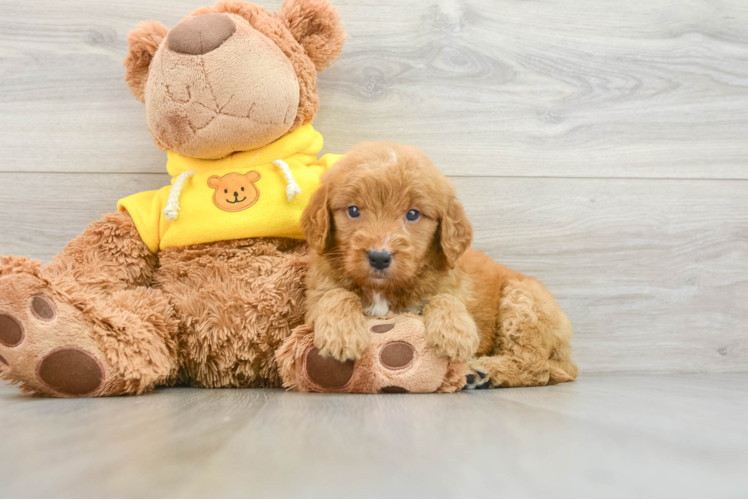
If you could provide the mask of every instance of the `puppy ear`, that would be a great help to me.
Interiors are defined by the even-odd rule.
[[[453,268],[456,262],[471,245],[473,234],[472,226],[467,217],[464,209],[462,205],[457,199],[453,198],[449,203],[446,211],[443,215],[440,221],[439,238],[440,247],[449,268]]]
[[[139,101],[143,102],[150,63],[158,48],[169,32],[164,25],[154,20],[141,22],[134,30],[129,32],[127,39],[129,47],[129,53],[123,61],[126,71],[125,79],[132,93]]]
[[[296,40],[304,49],[309,58],[314,62],[317,71],[321,72],[331,64],[341,54],[346,37],[337,9],[327,0],[285,0],[279,12],[274,13],[276,17],[283,21]]]
[[[323,184],[312,196],[309,203],[302,214],[301,222],[303,231],[310,247],[315,250],[318,254],[322,254],[333,246],[333,233],[331,220],[332,216],[329,206],[328,201],[330,189],[328,184]]]

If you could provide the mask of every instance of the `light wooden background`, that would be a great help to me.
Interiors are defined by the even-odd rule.
[[[544,280],[567,311],[575,327],[574,355],[585,372],[748,372],[748,24],[748,3],[744,0],[537,0],[336,0],[350,35],[343,58],[320,77],[322,108],[314,124],[326,137],[326,152],[343,152],[361,140],[396,140],[420,146],[454,180],[476,228],[475,246],[507,265]],[[165,155],[154,146],[146,129],[143,106],[132,98],[123,80],[126,33],[141,20],[155,18],[169,27],[207,0],[2,1],[0,8],[0,254],[30,255],[47,262],[101,213],[113,210],[118,197],[166,184]],[[280,1],[260,2],[275,10]]]

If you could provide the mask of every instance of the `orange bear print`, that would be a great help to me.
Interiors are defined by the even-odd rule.
[[[217,176],[213,176],[208,179],[208,183],[209,187],[215,189],[213,197],[213,201],[216,206],[223,211],[232,212],[242,211],[252,206],[259,200],[260,194],[255,184],[261,177],[259,173],[255,171],[250,171],[243,175],[239,173],[233,173],[227,174],[221,177]]]

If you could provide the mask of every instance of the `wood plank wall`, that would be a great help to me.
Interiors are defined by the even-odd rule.
[[[319,78],[322,108],[314,124],[326,137],[325,152],[343,152],[361,140],[395,140],[420,146],[455,182],[476,228],[475,246],[508,265],[545,281],[575,324],[574,346],[579,364],[586,372],[715,372],[748,370],[748,32],[748,3],[743,0],[632,0],[625,2],[590,0],[337,0],[349,35],[345,56]],[[118,197],[165,184],[165,155],[154,146],[146,129],[143,106],[133,99],[123,81],[127,32],[140,21],[155,18],[169,27],[202,3],[196,0],[47,1],[2,1],[0,21],[0,254],[31,255],[46,262],[102,213],[113,210]],[[280,1],[261,2],[273,11]]]

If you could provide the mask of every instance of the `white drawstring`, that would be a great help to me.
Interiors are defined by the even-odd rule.
[[[299,186],[296,182],[294,178],[290,168],[286,162],[280,159],[277,159],[272,162],[276,167],[280,168],[287,182],[287,186],[286,191],[288,201],[291,201],[295,195],[300,194],[302,191]]]
[[[180,210],[179,199],[184,183],[186,179],[195,175],[195,171],[185,171],[179,175],[171,189],[168,199],[166,207],[163,211],[163,213],[166,219],[172,221],[178,219],[178,211]]]

